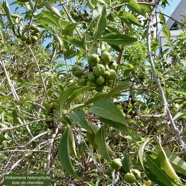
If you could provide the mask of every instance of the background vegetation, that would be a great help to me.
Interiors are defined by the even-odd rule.
[[[18,0],[9,5],[7,1],[2,0],[0,10],[0,65],[0,181],[3,182],[4,175],[11,174],[50,174],[52,185],[87,185],[92,186],[103,185],[151,185],[170,186],[186,184],[186,147],[185,143],[186,125],[185,121],[186,111],[186,69],[183,62],[186,57],[186,35],[184,31],[174,42],[170,37],[170,32],[165,23],[165,16],[158,10],[168,5],[166,0],[151,1],[117,0],[112,1],[108,0],[74,0],[68,1]],[[158,48],[157,31],[160,26],[167,40],[167,49],[159,55]],[[15,6],[15,12],[10,11],[10,7]],[[179,27],[184,27],[183,23],[179,23]]]

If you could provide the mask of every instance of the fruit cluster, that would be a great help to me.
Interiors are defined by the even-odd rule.
[[[128,183],[132,183],[137,182],[135,181],[141,179],[141,172],[139,170],[135,169],[131,169],[129,173],[128,171],[124,176],[124,181]],[[115,160],[114,158],[111,162],[111,167],[114,169],[118,171],[119,170],[123,167],[122,160],[123,159],[117,158]]]
[[[33,44],[37,42],[38,40],[38,36],[39,38],[40,31],[39,27],[35,26],[37,25],[31,24],[30,26],[26,25],[23,29],[22,36],[21,35],[21,40],[26,42],[28,44]]]
[[[88,58],[88,66],[87,70],[82,68],[80,65],[77,65],[73,66],[72,70],[72,74],[76,77],[77,77],[78,85],[82,86],[86,86],[85,85],[93,87],[97,91],[102,91],[104,87],[105,86],[109,86],[116,77],[117,63],[112,61],[112,58],[110,53],[106,51],[105,51],[103,52],[102,52],[101,56],[99,56],[96,54],[91,54]]]

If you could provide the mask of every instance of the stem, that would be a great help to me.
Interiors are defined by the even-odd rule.
[[[41,72],[38,62],[34,54],[32,48],[31,50],[30,44],[28,47],[33,57],[38,70],[42,83],[44,89],[44,93],[48,102],[49,99],[48,98],[46,86],[42,75]]]
[[[8,84],[11,90],[13,96],[15,100],[19,101],[19,97],[18,94],[17,94],[15,89],[11,81],[7,70],[6,71],[6,67],[5,64],[3,60],[0,60],[0,62],[2,66],[5,73],[6,78],[8,82]]]
[[[151,31],[154,15],[156,11],[157,5],[158,5],[160,1],[159,0],[156,2],[156,6],[154,6],[150,14],[148,23],[147,32],[147,46],[148,54],[152,71],[154,80],[156,83],[159,89],[160,93],[164,106],[164,111],[167,116],[168,120],[169,118],[170,123],[175,135],[177,138],[181,147],[179,148],[186,150],[186,146],[180,135],[180,131],[179,130],[176,126],[175,124],[171,113],[169,107],[163,88],[162,88],[160,80],[156,72],[156,71],[152,55],[151,46]]]

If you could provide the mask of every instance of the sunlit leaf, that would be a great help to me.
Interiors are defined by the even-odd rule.
[[[120,45],[124,46],[129,45],[137,41],[137,39],[129,35],[123,34],[114,33],[110,33],[103,36],[103,37],[98,40],[103,41],[104,41],[108,43],[109,44]]]
[[[94,106],[90,108],[90,110],[92,113],[97,115],[103,118],[117,122],[125,125],[126,122],[122,113],[119,109],[113,102],[108,99],[103,98],[99,100],[93,105]]]
[[[78,179],[79,179],[79,177],[76,172],[72,164],[70,156],[69,141],[70,141],[71,129],[68,127],[67,127],[61,139],[58,149],[58,153],[59,159],[65,171],[69,174]]]
[[[94,36],[93,36],[95,41],[96,40],[99,38],[100,38],[104,31],[106,26],[106,6],[104,5],[102,9],[101,15],[100,16],[97,22],[97,25],[95,29]]]

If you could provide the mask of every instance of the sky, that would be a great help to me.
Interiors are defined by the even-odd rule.
[[[171,14],[177,6],[181,0],[168,0],[168,1],[170,5],[171,6],[168,6],[164,9],[162,9],[162,12],[168,15],[172,15]],[[7,0],[9,4],[10,4],[16,0]],[[12,11],[14,10],[14,6],[12,6],[10,7]],[[0,0],[1,3],[3,1],[1,0]]]

